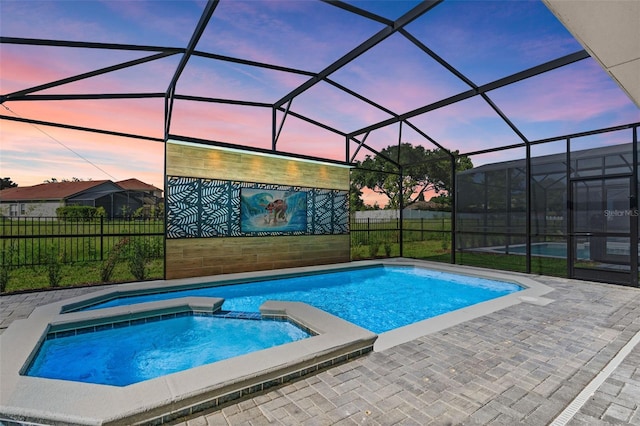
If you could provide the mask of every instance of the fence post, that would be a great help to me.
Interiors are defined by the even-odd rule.
[[[370,243],[370,218],[367,218],[367,245],[371,244]]]
[[[100,260],[103,261],[103,244],[104,234],[103,230],[104,216],[100,216]]]

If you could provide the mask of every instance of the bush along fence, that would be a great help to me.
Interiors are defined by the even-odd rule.
[[[148,258],[162,258],[164,254],[164,224],[162,220],[141,218],[109,220],[103,217],[84,218],[80,217],[69,217],[65,218],[48,217],[44,218],[0,218],[0,266],[2,270],[26,266],[31,266],[90,262],[101,262],[109,259],[114,248],[120,258],[133,258],[142,248]]]
[[[352,219],[350,227],[352,249],[363,248],[366,257],[377,257],[383,251],[386,257],[391,257],[392,248],[400,244],[400,219],[387,219],[366,218],[362,219]],[[440,241],[440,245],[446,244],[449,249],[451,223],[449,218],[422,218],[418,219],[403,219],[402,237],[404,242]]]

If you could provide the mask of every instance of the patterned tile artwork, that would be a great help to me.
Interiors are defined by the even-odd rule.
[[[167,186],[167,239],[191,238],[261,236],[286,235],[315,235],[344,234],[349,232],[348,211],[348,191],[231,181],[200,178],[169,176]],[[241,188],[270,191],[306,192],[307,213],[306,229],[291,232],[275,231],[243,232],[241,228]]]

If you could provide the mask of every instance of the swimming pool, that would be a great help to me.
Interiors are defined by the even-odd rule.
[[[268,300],[283,300],[304,302],[337,316],[375,333],[382,333],[420,321],[522,290],[521,286],[514,283],[407,266],[376,266],[370,267],[276,279],[249,283],[220,286],[206,286],[199,288],[158,293],[131,295],[122,295],[107,301],[99,302],[84,309],[92,310],[190,296],[203,296],[224,298],[223,310],[257,312],[261,304]]]
[[[230,401],[237,400],[339,364],[375,351],[379,351],[521,303],[544,304],[553,302],[540,296],[553,290],[528,276],[469,267],[403,259],[383,261],[366,261],[274,271],[249,272],[223,276],[123,284],[36,308],[28,318],[14,322],[0,336],[0,407],[4,417],[39,424],[163,424],[197,412],[219,408]],[[123,320],[137,322],[151,315],[165,315],[188,310],[213,313],[223,305],[223,299],[210,296],[178,296],[177,292],[207,289],[226,290],[241,290],[239,283],[257,284],[264,288],[266,282],[323,273],[334,278],[325,283],[325,287],[336,287],[341,285],[333,274],[349,269],[377,275],[381,266],[394,268],[398,266],[416,268],[417,272],[452,273],[466,280],[476,278],[513,284],[521,290],[377,334],[306,303],[270,300],[260,306],[260,316],[267,318],[285,318],[313,332],[311,337],[124,386],[111,386],[26,376],[25,372],[48,333],[90,328],[100,329],[107,324]],[[388,289],[371,288],[363,295],[375,295],[380,303],[376,308],[381,311],[397,304],[410,311],[409,305],[392,301],[395,284]],[[117,299],[128,300],[126,304],[89,310],[82,309]],[[171,298],[164,300],[135,301],[134,297],[171,294]],[[405,276],[407,289],[414,284],[413,275]],[[354,301],[365,298],[352,295],[347,300]]]

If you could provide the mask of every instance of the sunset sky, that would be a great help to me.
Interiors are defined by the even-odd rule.
[[[540,1],[448,1],[438,5],[404,28],[478,86],[583,49]],[[196,49],[204,52],[257,61],[307,72],[318,72],[385,27],[381,24],[319,1],[302,0],[240,1],[221,0]],[[44,1],[0,0],[0,36],[185,48],[205,6],[205,1],[84,0]],[[64,179],[123,180],[133,177],[163,188],[163,143],[0,120],[0,174],[25,187],[51,178]],[[595,61],[589,58],[552,72],[487,93],[530,141],[640,121],[640,111]],[[430,58],[398,32],[328,77],[336,82],[399,114],[469,90],[469,86]],[[0,109],[1,115],[96,128],[163,139],[164,101],[159,98],[131,100],[6,101]],[[2,95],[150,55],[154,52],[1,44],[0,49],[0,91]],[[179,94],[272,104],[306,81],[309,76],[192,56],[176,88]],[[176,100],[170,133],[251,147],[271,148],[272,109]],[[410,122],[446,148],[466,152],[519,143],[520,139],[480,97],[474,98],[412,118]],[[349,134],[392,116],[322,81],[292,101],[291,110]],[[180,59],[178,54],[123,70],[40,91],[33,94],[165,93]],[[278,144],[278,150],[338,160],[345,160],[345,137],[311,125],[293,117],[287,117]],[[393,21],[400,17],[419,2],[378,0],[347,2]],[[366,142],[377,150],[398,142],[398,124],[371,132]],[[525,156],[523,150],[472,157],[475,165]],[[424,137],[404,126],[401,141],[430,146]],[[584,142],[584,148],[622,141],[592,137]]]

